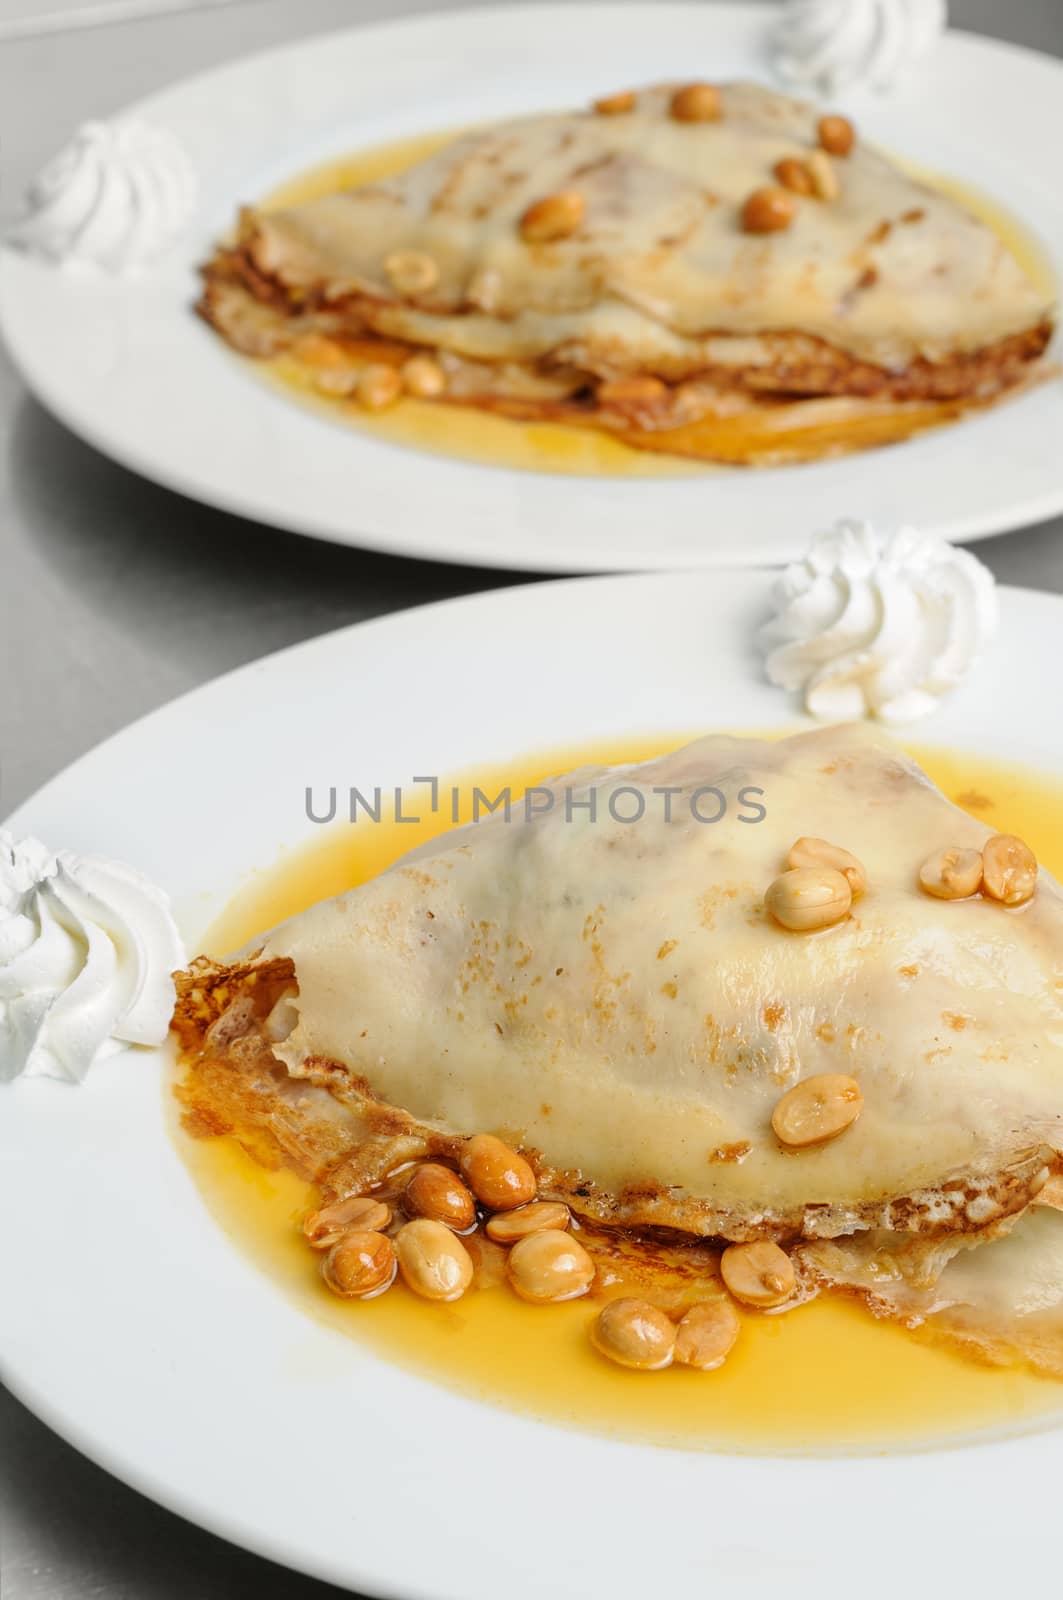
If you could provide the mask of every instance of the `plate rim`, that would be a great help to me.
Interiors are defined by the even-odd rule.
[[[170,696],[98,740],[44,780],[0,818],[0,828],[9,828],[49,795],[54,786],[78,774],[83,764],[89,763],[134,732],[220,686],[249,680],[263,669],[274,670],[290,660],[313,654],[323,644],[335,645],[349,636],[366,634],[372,630],[388,631],[397,620],[444,614],[454,610],[488,608],[527,596],[599,585],[605,590],[655,580],[665,587],[683,574],[674,570],[659,571],[583,573],[559,575],[429,600],[330,628],[289,643],[231,667]],[[1063,593],[1021,584],[998,582],[994,586],[1003,607],[1011,596],[1021,603],[1053,609],[1063,598]],[[770,569],[733,567],[716,572],[706,568],[689,574],[697,580],[712,576],[743,581],[751,578],[761,582],[767,613],[771,578]],[[789,708],[781,713],[794,721],[803,720],[810,726],[821,726],[804,716],[794,698],[779,690],[781,703]],[[697,4],[699,0],[672,0],[672,3]],[[551,0],[560,9],[565,0]]]

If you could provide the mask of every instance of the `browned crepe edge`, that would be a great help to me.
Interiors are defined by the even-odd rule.
[[[936,1186],[909,1194],[882,1196],[855,1206],[809,1205],[785,1211],[722,1208],[651,1180],[612,1193],[586,1173],[555,1168],[535,1148],[522,1151],[535,1170],[542,1197],[563,1200],[578,1215],[605,1227],[666,1229],[697,1237],[740,1241],[764,1238],[785,1241],[827,1239],[870,1228],[933,1237],[984,1234],[988,1200],[994,1226],[1024,1209],[1063,1163],[1047,1145],[1017,1150],[1008,1164],[993,1172],[944,1173]],[[520,1145],[520,1130],[504,1127],[456,1131],[427,1124],[376,1096],[369,1081],[335,1060],[316,1056],[305,1059],[300,1075],[291,1074],[271,1051],[265,1023],[277,1000],[298,990],[296,969],[291,959],[251,956],[230,966],[201,957],[175,976],[177,999],[173,1027],[186,1060],[209,1060],[220,1068],[268,1070],[286,1078],[323,1087],[353,1115],[363,1141],[359,1149],[313,1175],[332,1198],[364,1191],[403,1163],[435,1154],[456,1158],[465,1138],[475,1132],[491,1132]]]

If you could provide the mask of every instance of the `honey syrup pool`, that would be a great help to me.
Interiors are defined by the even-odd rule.
[[[367,1302],[340,1301],[323,1286],[319,1259],[302,1240],[300,1220],[316,1202],[316,1190],[290,1173],[259,1167],[232,1138],[192,1139],[178,1125],[174,1101],[173,1136],[207,1206],[228,1237],[313,1318],[378,1355],[479,1399],[562,1424],[672,1446],[783,1453],[926,1446],[1024,1430],[1063,1411],[1062,1386],[1017,1369],[982,1366],[894,1324],[876,1321],[856,1303],[828,1295],[780,1316],[742,1311],[742,1334],[722,1369],[706,1374],[675,1366],[663,1373],[632,1373],[608,1364],[591,1349],[587,1330],[599,1307],[586,1300],[538,1308],[520,1300],[504,1286],[475,1289],[452,1306],[424,1302],[397,1282],[385,1295]],[[207,934],[203,948],[218,958],[307,906],[366,881],[450,825],[438,815],[419,824],[361,823],[322,828],[322,838],[251,876]],[[1063,781],[1004,764],[910,747],[948,797],[988,824],[1023,836],[1048,869],[1063,877]],[[459,785],[466,805],[474,783],[493,794],[508,783],[512,793],[583,763],[641,762],[683,742],[674,737],[610,742],[464,775]]]
[[[566,475],[650,478],[702,476],[727,469],[711,462],[697,462],[641,450],[598,430],[550,422],[519,422],[470,407],[434,403],[407,396],[382,413],[370,413],[353,402],[341,403],[317,393],[307,369],[289,355],[248,363],[251,370],[321,416],[395,445],[503,468]],[[265,210],[298,205],[344,189],[384,180],[431,156],[466,130],[454,128],[383,144],[318,165],[275,188],[261,204]],[[1046,252],[1032,232],[999,201],[971,186],[904,161],[900,163],[913,177],[950,196],[993,230],[1038,286],[1055,293],[1055,272]]]

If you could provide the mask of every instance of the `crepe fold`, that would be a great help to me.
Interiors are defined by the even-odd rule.
[[[892,1320],[987,1364],[1005,1366],[1021,1362],[1045,1376],[1063,1380],[1063,1213],[1037,1201],[1022,1213],[978,1236],[953,1235],[930,1247],[921,1238],[877,1232],[799,1246],[795,1261],[809,1291],[819,1288],[855,1294],[876,1317]]]
[[[208,266],[201,310],[229,341],[249,355],[305,348],[308,336],[352,341],[351,360],[364,358],[366,337],[381,359],[399,362],[415,350],[430,350],[444,362],[445,399],[531,419],[550,417],[607,429],[649,449],[742,462],[800,459],[897,439],[1031,382],[1051,335],[1055,305],[996,234],[966,209],[861,141],[833,166],[839,193],[829,200],[800,196],[793,226],[765,236],[742,231],[742,206],[784,160],[806,161],[816,147],[818,112],[805,103],[749,83],[723,85],[719,120],[693,124],[669,116],[672,85],[643,90],[629,114],[602,117],[592,111],[530,117],[473,130],[390,180],[331,194],[288,208],[247,210],[234,245],[222,247]],[[578,194],[582,221],[568,237],[536,242],[523,234],[520,219],[535,202],[556,194]],[[394,261],[412,256],[431,265],[426,286],[414,293],[396,287]],[[630,378],[658,380],[655,388],[619,384]]]
[[[724,1238],[826,1239],[874,1228],[912,1236],[976,1235],[1023,1210],[1059,1165],[1063,1144],[1063,898],[1046,872],[1032,903],[1013,911],[987,899],[936,901],[918,887],[918,866],[936,848],[981,845],[992,830],[956,808],[891,744],[856,727],[767,741],[712,737],[642,767],[581,771],[556,782],[550,810],[529,816],[518,806],[444,838],[375,879],[274,928],[227,965],[199,962],[182,981],[178,1020],[187,1050],[214,1056],[249,1034],[282,1076],[338,1092],[368,1128],[362,1178],[429,1149],[453,1153],[468,1134],[488,1130],[520,1143],[536,1165],[541,1189],[596,1222]],[[840,843],[864,861],[869,886],[844,923],[802,936],[779,927],[765,911],[764,894],[797,838],[808,834]],[[774,1105],[793,1084],[821,1072],[855,1076],[865,1102],[857,1123],[832,1143],[797,1151],[781,1146],[770,1125]]]

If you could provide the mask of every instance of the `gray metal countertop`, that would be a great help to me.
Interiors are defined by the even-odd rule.
[[[427,601],[518,581],[505,575],[404,561],[307,541],[208,509],[147,483],[97,455],[66,432],[27,394],[0,348],[0,816],[94,743],[172,696],[268,651],[342,625]],[[288,1573],[181,1522],[94,1468],[0,1389],[0,1594],[7,1600],[228,1600],[232,1597],[323,1597],[341,1592]],[[0,0],[0,134],[3,152],[0,227],[14,214],[27,181],[81,119],[106,114],[176,77],[268,45],[328,28],[446,6],[425,0],[250,0],[227,4],[185,1],[187,9],[143,19],[47,31],[5,41],[5,20],[46,10],[32,0]],[[1063,5],[1057,0],[950,0],[953,23],[1063,56]],[[1002,581],[1063,593],[1062,519],[979,545],[978,552]]]

